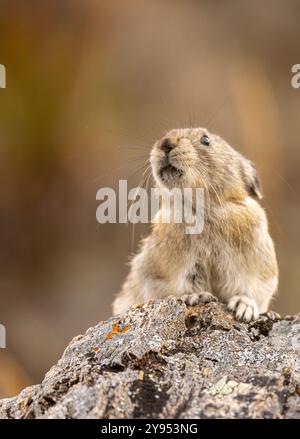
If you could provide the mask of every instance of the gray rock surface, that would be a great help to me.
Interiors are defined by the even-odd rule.
[[[16,397],[0,401],[0,418],[248,418],[300,418],[300,315],[279,320],[263,316],[251,324],[239,323],[225,309],[223,305],[215,303],[188,308],[179,300],[169,298],[131,309],[127,313],[100,323],[72,340],[59,361],[46,375],[42,383],[25,389]]]

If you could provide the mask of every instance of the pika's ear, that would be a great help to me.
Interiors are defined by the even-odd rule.
[[[263,195],[262,194],[262,189],[259,177],[258,176],[257,171],[255,165],[251,162],[249,162],[249,175],[247,176],[246,183],[246,188],[249,195],[255,198],[262,199]]]

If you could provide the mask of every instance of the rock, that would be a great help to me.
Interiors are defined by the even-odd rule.
[[[0,418],[226,418],[300,418],[300,315],[281,320],[276,317],[271,318],[264,316],[249,324],[237,322],[221,303],[213,303],[188,308],[179,300],[171,297],[145,305],[131,308],[126,314],[114,317],[91,328],[83,335],[75,337],[68,346],[59,362],[47,373],[42,383],[25,389],[18,396],[0,401]]]

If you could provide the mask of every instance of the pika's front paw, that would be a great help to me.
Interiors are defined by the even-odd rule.
[[[242,320],[246,322],[250,322],[252,320],[256,320],[259,315],[259,311],[257,306],[254,300],[246,296],[240,296],[236,295],[231,298],[228,303],[227,307],[230,311],[234,312],[234,314],[237,320]]]
[[[199,304],[208,303],[213,301],[217,301],[217,299],[214,295],[209,292],[204,291],[199,293],[185,294],[182,298],[182,299],[186,305],[190,306],[194,306]]]

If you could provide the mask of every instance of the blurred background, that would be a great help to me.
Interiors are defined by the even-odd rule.
[[[0,63],[7,67],[7,88],[0,91],[0,321],[7,329],[7,349],[0,349],[0,398],[14,395],[27,385],[41,381],[45,372],[57,361],[70,339],[111,314],[110,305],[126,274],[128,257],[134,251],[141,236],[147,234],[148,226],[136,226],[134,233],[131,225],[99,225],[96,221],[96,191],[103,186],[118,187],[118,179],[128,179],[129,188],[138,185],[143,177],[144,165],[153,142],[170,128],[188,126],[205,126],[222,136],[256,163],[262,180],[265,196],[264,203],[277,249],[280,268],[280,290],[273,308],[284,315],[300,312],[300,229],[300,163],[299,142],[300,89],[291,88],[291,66],[300,62],[300,2],[296,0],[183,1],[177,0],[54,0],[32,1],[0,0]]]

